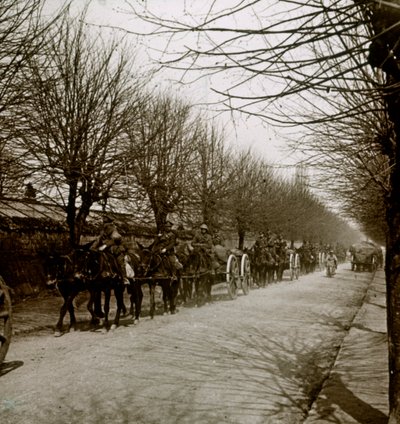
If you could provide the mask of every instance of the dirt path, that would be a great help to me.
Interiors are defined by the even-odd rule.
[[[129,320],[123,320],[123,326],[110,333],[80,331],[55,338],[51,335],[18,338],[12,343],[0,381],[0,420],[2,424],[15,423],[49,424],[60,423],[133,423],[137,424],[200,423],[303,423],[336,358],[343,340],[363,300],[371,278],[370,273],[354,274],[345,265],[332,280],[319,273],[302,277],[296,282],[287,281],[250,292],[249,296],[240,296],[234,301],[222,300],[201,308],[182,308],[176,316],[157,316],[153,321],[145,317],[138,326],[131,325]]]

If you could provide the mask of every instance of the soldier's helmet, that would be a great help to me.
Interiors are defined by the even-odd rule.
[[[173,223],[171,221],[167,221],[164,226],[166,228],[171,228],[173,227]]]
[[[206,224],[202,224],[201,226],[200,224],[200,229],[204,229],[208,231],[208,226]]]

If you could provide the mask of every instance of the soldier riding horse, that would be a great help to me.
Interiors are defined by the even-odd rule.
[[[87,307],[91,315],[93,324],[97,324],[100,318],[98,310],[93,309],[99,293],[104,292],[105,294],[104,316],[106,329],[108,326],[108,320],[111,291],[114,291],[117,303],[117,312],[113,323],[113,327],[118,325],[121,312],[124,310],[123,298],[124,286],[119,268],[114,257],[106,252],[95,251],[90,249],[90,244],[73,249],[68,255],[53,255],[49,258],[47,266],[48,282],[49,287],[55,285],[63,298],[64,302],[60,309],[59,319],[56,325],[55,334],[57,336],[62,334],[63,320],[68,310],[70,317],[70,323],[69,328],[76,328],[76,319],[74,309],[73,301],[80,292],[89,291],[90,297]]]
[[[155,307],[155,290],[157,285],[161,287],[163,293],[164,313],[168,313],[168,311],[172,314],[176,314],[176,306],[175,302],[179,285],[175,270],[171,266],[170,258],[166,255],[153,250],[151,247],[146,248],[138,243],[138,253],[140,257],[142,272],[141,276],[137,277],[136,280],[146,284],[148,284],[150,293],[150,317],[154,319]]]

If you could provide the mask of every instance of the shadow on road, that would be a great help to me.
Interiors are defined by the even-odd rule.
[[[24,365],[24,362],[22,361],[12,361],[8,362],[4,362],[1,364],[0,365],[0,377],[1,377],[18,368]]]
[[[334,373],[330,377],[330,383],[335,386],[335,391],[330,390],[329,393],[325,399],[319,399],[316,410],[319,418],[324,419],[328,422],[337,423],[341,423],[335,416],[335,411],[337,407],[355,420],[358,424],[386,424],[388,419],[387,415],[378,410],[362,400],[346,387],[339,375]]]

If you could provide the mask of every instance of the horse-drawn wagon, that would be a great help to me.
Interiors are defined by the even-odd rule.
[[[4,361],[10,344],[12,332],[12,314],[11,299],[9,290],[6,284],[0,275],[0,364]]]
[[[352,271],[361,271],[366,270],[370,272],[375,271],[378,265],[379,259],[382,253],[380,248],[371,242],[363,242],[354,244],[350,247],[351,261],[351,267]]]
[[[240,288],[246,296],[248,294],[252,283],[250,257],[244,252],[237,249],[230,250],[220,245],[214,246],[214,253],[211,257],[204,249],[200,248],[193,249],[189,243],[181,249],[184,251],[189,245],[189,251],[186,255],[182,253],[177,254],[184,266],[181,274],[184,290],[189,298],[194,289],[197,300],[204,295],[206,301],[211,300],[211,291],[213,285],[221,284],[225,285],[228,296],[232,299],[236,298]]]
[[[245,296],[248,294],[251,286],[251,268],[249,256],[239,249],[233,249],[231,250],[227,250],[225,255],[227,256],[226,261],[221,261],[221,265],[215,272],[216,279],[214,283],[226,283],[228,295],[231,299],[235,299],[240,288]],[[216,246],[216,251],[218,251],[218,246]]]

